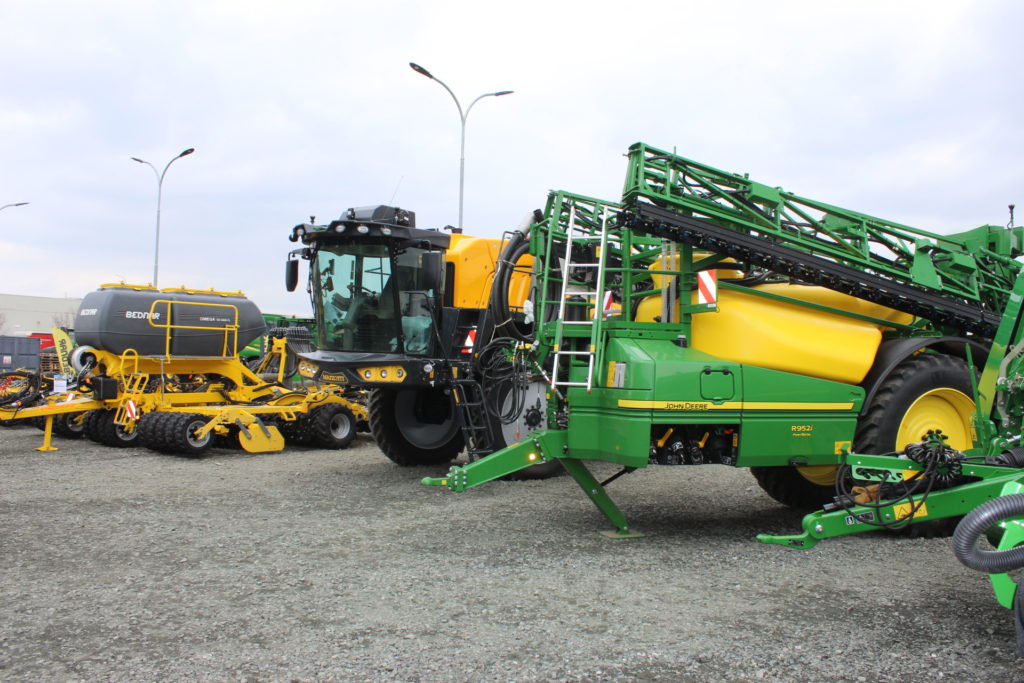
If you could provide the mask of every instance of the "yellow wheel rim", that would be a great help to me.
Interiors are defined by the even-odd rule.
[[[972,420],[975,410],[975,403],[969,396],[955,389],[943,387],[931,390],[917,398],[907,410],[900,424],[896,440],[895,449],[903,449],[907,444],[919,441],[930,430],[940,430],[947,437],[947,444],[954,449],[963,450],[973,447],[974,435]],[[797,467],[798,472],[811,483],[821,486],[834,486],[838,470],[837,465],[821,465]]]
[[[975,411],[974,401],[964,393],[952,388],[936,388],[922,395],[908,408],[899,427],[895,448],[902,449],[909,443],[920,441],[929,430],[940,430],[947,438],[947,444],[954,449],[963,450],[973,447],[974,436],[972,418]]]
[[[812,483],[819,486],[832,486],[835,484],[838,470],[838,465],[819,465],[815,466],[800,466],[796,468],[799,474]]]

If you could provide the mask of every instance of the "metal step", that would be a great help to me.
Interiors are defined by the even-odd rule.
[[[488,455],[494,451],[494,436],[487,416],[482,389],[476,379],[458,379],[453,382],[453,389],[456,399],[456,404],[462,416],[462,430],[466,443],[467,454],[471,461]]]

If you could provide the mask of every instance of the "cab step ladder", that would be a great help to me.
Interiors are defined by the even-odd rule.
[[[477,379],[454,377],[452,391],[455,402],[462,418],[462,429],[469,461],[474,461],[495,451],[491,423],[488,418],[484,395],[481,387]]]

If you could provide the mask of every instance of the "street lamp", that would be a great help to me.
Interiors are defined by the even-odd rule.
[[[465,151],[465,136],[466,124],[470,111],[476,102],[486,97],[496,97],[511,94],[515,91],[510,90],[486,93],[476,97],[464,111],[458,99],[450,88],[442,81],[418,64],[410,62],[409,66],[416,72],[440,84],[447,91],[454,101],[458,109],[461,122],[460,163],[458,231],[462,233],[463,223],[464,183]]]
[[[130,157],[133,161],[150,166],[153,170],[157,178],[158,186],[156,221],[155,250],[152,286],[157,287],[160,235],[160,220],[162,197],[162,184],[166,173],[173,162],[180,158],[191,154],[195,151],[194,148],[188,148],[170,160],[164,168],[162,173],[157,171],[156,167],[152,163],[136,157]]]
[[[16,203],[12,203],[0,206],[0,210],[7,209],[5,208],[12,207],[23,206],[28,204],[30,202],[20,202]]]

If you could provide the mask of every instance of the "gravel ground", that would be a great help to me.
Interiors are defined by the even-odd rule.
[[[648,468],[616,481],[611,493],[645,538],[615,541],[598,534],[607,524],[567,476],[541,482],[496,482],[462,494],[420,486],[419,479],[437,471],[397,468],[363,435],[346,451],[304,449],[261,455],[217,449],[198,461],[55,438],[56,452],[36,452],[42,434],[33,428],[0,429],[0,568],[0,679],[7,681],[73,680],[608,681],[1024,681],[1024,661],[1016,656],[1012,614],[997,605],[986,578],[958,564],[947,540],[908,540],[876,534],[834,539],[806,552],[758,544],[756,532],[797,532],[800,520],[760,492],[748,472],[718,466]]]

